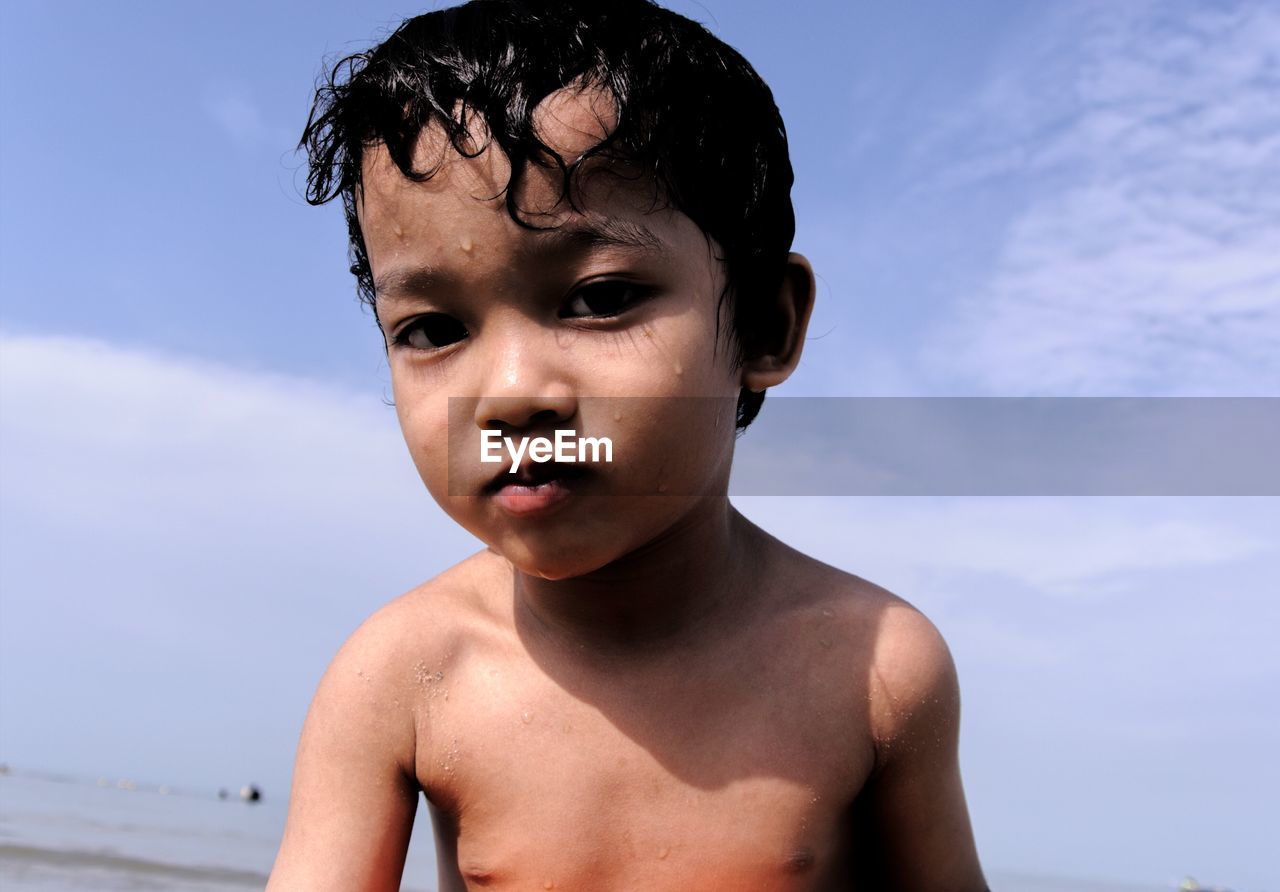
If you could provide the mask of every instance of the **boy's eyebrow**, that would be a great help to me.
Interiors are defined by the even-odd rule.
[[[666,243],[651,230],[636,222],[615,218],[600,218],[566,224],[542,231],[539,239],[551,250],[587,250],[604,247],[616,247],[650,251],[660,251]],[[424,293],[439,283],[442,277],[440,272],[428,265],[402,268],[393,268],[376,277],[374,282],[375,302],[394,298],[401,294]]]
[[[403,294],[421,294],[431,290],[432,286],[438,283],[441,277],[435,269],[426,266],[392,268],[374,278],[374,301],[379,304],[395,299]]]
[[[562,225],[546,231],[542,237],[556,247],[596,248],[601,247],[619,247],[646,250],[660,250],[665,243],[651,230],[639,223],[619,218],[601,217]]]

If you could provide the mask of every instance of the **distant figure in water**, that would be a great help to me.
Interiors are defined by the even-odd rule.
[[[1229,892],[1231,891],[1219,886],[1208,887],[1200,885],[1193,877],[1186,877],[1179,888],[1179,892]]]
[[[261,791],[253,784],[242,787],[240,792],[240,796],[243,801],[253,803],[260,801],[261,797]]]

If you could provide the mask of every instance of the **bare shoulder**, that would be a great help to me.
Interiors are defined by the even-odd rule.
[[[906,599],[866,579],[817,560],[785,545],[775,559],[788,583],[789,608],[822,624],[835,625],[846,656],[841,665],[853,675],[848,680],[866,693],[871,734],[877,745],[889,743],[930,723],[953,723],[958,710],[959,694],[954,661],[945,640],[933,622]]]
[[[928,728],[954,723],[960,700],[954,661],[946,642],[934,623],[908,600],[858,576],[829,567],[831,575],[828,602],[862,644],[860,665],[864,667],[871,735],[878,748],[887,747],[909,735],[928,733]]]
[[[412,772],[416,738],[419,728],[416,691],[428,666],[435,667],[451,649],[475,602],[476,555],[378,608],[348,637],[330,663],[319,686],[308,721],[313,725],[329,716],[349,729],[353,720],[361,722],[366,744],[375,744],[379,750],[392,756],[401,769]]]
[[[907,631],[901,613],[918,613],[908,602],[875,583],[809,556],[757,528],[753,532],[759,540],[753,544],[754,552],[768,565],[760,577],[766,580],[776,604],[786,612],[818,613],[838,623],[846,633],[861,638],[873,633],[877,642],[881,633],[889,630],[880,628],[888,615],[894,613],[891,637]]]
[[[878,631],[868,679],[869,709],[873,739],[882,753],[889,753],[897,745],[908,742],[913,746],[946,744],[956,736],[959,720],[959,687],[954,661],[945,640],[934,624],[920,611],[902,599],[895,599],[895,603],[885,609]]]
[[[375,610],[350,636],[333,659],[330,672],[345,671],[368,683],[392,690],[420,686],[422,673],[433,669],[457,650],[457,642],[466,636],[468,627],[486,621],[495,578],[502,573],[501,561],[489,551],[481,551]]]

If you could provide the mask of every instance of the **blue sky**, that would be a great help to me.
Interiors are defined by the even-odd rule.
[[[355,303],[339,209],[310,209],[300,197],[300,160],[292,152],[323,56],[357,50],[419,6],[382,3],[228,3],[195,11],[182,5],[13,2],[0,15],[0,483],[0,759],[12,764],[208,787],[255,781],[283,793],[302,716],[318,676],[343,637],[378,605],[475,549],[422,492],[386,404],[386,370],[371,320]],[[773,86],[792,137],[799,248],[811,257],[822,281],[804,364],[782,395],[1280,395],[1280,37],[1280,11],[1267,2],[798,4],[672,3],[742,50]],[[1241,889],[1280,888],[1264,835],[1280,793],[1280,722],[1276,717],[1280,512],[1274,499],[758,499],[741,500],[747,514],[801,549],[888,586],[924,608],[952,642],[965,690],[965,779],[984,862],[998,871],[1085,876],[1157,887],[1189,873]]]

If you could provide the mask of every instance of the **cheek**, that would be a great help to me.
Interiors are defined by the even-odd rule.
[[[718,344],[712,314],[691,308],[682,314],[653,319],[603,343],[589,363],[592,392],[639,397],[716,397],[737,394],[738,374],[727,352],[723,332]]]
[[[617,490],[621,495],[666,497],[699,494],[722,473],[727,473],[732,454],[736,397],[670,395],[606,400],[600,412],[612,433]]]
[[[415,398],[412,389],[396,383],[393,375],[393,394],[397,416],[403,437],[414,464],[427,488],[438,501],[447,494],[448,459],[447,450],[448,413],[447,404]]]
[[[447,395],[427,394],[393,374],[393,391],[400,428],[412,460],[430,496],[452,520],[485,542],[492,542],[482,502],[474,496],[465,494],[475,483],[474,475],[465,473],[470,458],[479,454],[479,440],[474,429],[474,401],[465,399],[450,400]],[[451,479],[458,481],[460,491],[452,492]]]

